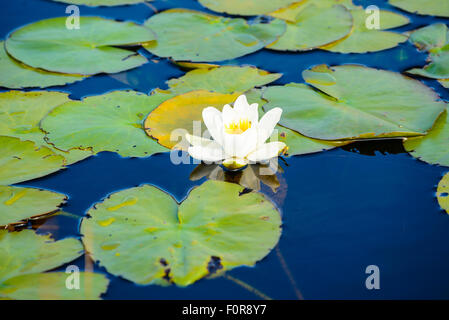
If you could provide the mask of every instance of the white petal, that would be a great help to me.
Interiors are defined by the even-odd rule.
[[[223,107],[222,116],[223,124],[224,126],[233,122],[234,122],[235,118],[236,118],[236,114],[234,110],[231,106],[227,104]]]
[[[252,126],[257,126],[259,118],[258,117],[258,104],[256,103],[254,103],[250,105],[247,113],[247,119],[250,121]]]
[[[213,107],[208,107],[203,110],[202,114],[203,120],[210,134],[214,139],[217,143],[222,144],[223,140],[223,124],[222,115],[220,111]]]
[[[232,170],[240,169],[248,164],[248,162],[246,159],[240,158],[227,158],[227,159],[223,161],[223,166],[224,166],[229,169]]]
[[[229,134],[225,132],[223,136],[223,146],[225,153],[226,157],[235,157],[242,158],[249,154],[252,151],[256,149],[257,145],[257,135],[258,133],[256,128],[250,128],[241,134]]]
[[[247,159],[252,162],[258,162],[271,159],[272,158],[277,157],[282,150],[286,147],[285,143],[277,141],[276,142],[272,142],[265,144],[264,144],[251,153],[247,156]]]
[[[271,135],[276,125],[279,121],[281,117],[282,113],[282,109],[280,108],[273,108],[264,115],[259,122],[258,127],[258,143],[259,145],[264,143]]]
[[[217,141],[212,140],[197,136],[192,135],[188,133],[185,134],[186,139],[191,145],[196,146],[208,147],[209,146],[215,148],[221,148],[221,145],[216,142]]]
[[[246,114],[247,109],[249,108],[249,103],[248,105],[247,99],[245,95],[240,95],[236,100],[234,103],[234,109],[237,114],[242,114],[240,115]]]
[[[210,146],[206,147],[200,146],[193,146],[188,148],[188,152],[190,156],[196,159],[208,162],[216,162],[220,161],[224,159],[224,156],[222,148],[220,146],[219,148]]]

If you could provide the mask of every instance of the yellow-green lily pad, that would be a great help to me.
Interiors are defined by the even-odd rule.
[[[272,73],[252,67],[228,66],[222,66],[222,67],[200,68],[189,72],[180,78],[172,79],[167,82],[170,91],[174,94],[180,94],[196,90],[206,90],[221,93],[227,93],[244,92],[255,87],[259,87],[277,80],[282,76],[282,74]]]
[[[269,0],[247,0],[243,1],[239,0],[198,0],[202,5],[213,11],[225,13],[233,15],[240,15],[244,16],[259,15],[267,14],[271,12],[288,6],[293,3],[300,1],[298,0],[275,0],[277,1]]]
[[[449,17],[449,2],[446,0],[389,0],[390,4],[408,12],[415,13],[423,15],[429,15],[443,17]]]
[[[158,56],[171,58],[175,60],[184,60],[198,62],[207,62],[229,60],[252,53],[275,41],[285,30],[285,22],[279,19],[267,23],[257,22],[249,23],[245,20],[240,18],[228,18],[185,9],[173,9],[156,14],[146,21],[145,26],[149,27],[156,33],[157,41],[144,45],[147,50]]]
[[[58,211],[60,206],[64,203],[67,198],[65,195],[50,191],[31,188],[4,186],[0,186],[0,226],[4,226],[13,223],[30,218],[35,218]]]
[[[446,110],[440,117],[439,117],[431,131],[426,136],[407,139],[403,144],[406,150],[414,157],[431,164],[437,164],[445,166],[449,166],[449,118]]]
[[[10,57],[6,52],[4,48],[4,41],[0,41],[0,87],[4,87],[13,89],[28,88],[32,87],[41,88],[68,84],[85,79],[85,76],[77,75],[72,75],[50,72],[43,70],[32,68]]]
[[[67,289],[66,283],[70,274],[63,272],[44,273],[71,261],[82,255],[83,249],[81,242],[73,238],[67,238],[56,242],[47,235],[39,235],[31,230],[23,230],[19,232],[9,232],[5,230],[0,230],[0,275],[0,298],[35,300],[76,299],[97,299],[105,292],[109,282],[104,275],[94,273],[80,272],[80,289]]]
[[[88,212],[91,217],[83,219],[81,229],[85,246],[88,253],[111,273],[140,284],[163,284],[174,283],[180,286],[187,286],[212,273],[221,272],[240,266],[251,266],[266,256],[278,242],[281,232],[281,222],[280,215],[275,206],[262,194],[253,192],[240,195],[243,188],[235,184],[216,181],[207,181],[202,185],[193,189],[185,200],[180,205],[168,194],[153,186],[146,185],[121,191],[113,194],[102,202],[97,204]]]
[[[149,29],[131,22],[119,22],[98,17],[80,17],[80,29],[66,29],[66,17],[59,17],[39,21],[25,26],[13,32],[6,41],[6,51],[16,59],[34,68],[40,68],[48,71],[72,74],[90,75],[101,73],[115,73],[134,68],[147,62],[146,58],[133,51],[117,47],[142,44],[155,40],[154,33]]]
[[[41,127],[47,134],[48,141],[63,151],[69,151],[75,148],[88,149],[95,153],[106,151],[116,152],[125,157],[144,157],[160,152],[169,151],[147,136],[143,128],[143,120],[154,108],[174,95],[160,92],[150,96],[133,91],[115,91],[102,95],[88,97],[81,101],[70,101],[53,109],[41,122]]]
[[[112,6],[129,5],[153,1],[151,0],[52,0],[52,1],[65,3],[69,4],[80,5],[84,5],[93,7],[102,6]]]
[[[329,51],[343,53],[361,53],[381,51],[395,47],[399,44],[407,41],[408,37],[402,34],[385,30],[399,27],[407,24],[410,22],[408,18],[402,15],[392,12],[384,10],[379,10],[379,29],[368,29],[366,25],[366,20],[369,15],[362,9],[354,9],[350,11],[354,20],[354,28],[348,37],[336,42],[322,47],[322,49]]]
[[[446,106],[439,98],[435,92],[418,81],[403,76],[397,73],[354,65],[331,67],[320,65],[304,72],[303,76],[307,82],[318,90],[304,84],[291,84],[284,86],[273,86],[266,89],[262,97],[268,101],[263,110],[268,110],[274,107],[282,107],[283,113],[280,124],[309,137],[324,140],[333,140],[375,138],[386,138],[410,136],[417,136],[426,134],[440,114],[445,110]]]
[[[447,173],[441,180],[438,185],[437,190],[437,198],[439,203],[442,209],[443,208],[449,215],[449,173]]]
[[[39,91],[21,92],[23,91],[9,91],[0,93],[0,135],[14,137],[18,138],[25,141],[32,141],[38,146],[48,147],[55,153],[61,155],[65,158],[65,164],[69,165],[86,158],[93,154],[90,151],[74,149],[69,152],[65,152],[55,148],[50,144],[45,141],[45,134],[39,127],[41,121],[53,108],[69,101],[68,94],[59,92]]]
[[[56,154],[47,147],[37,146],[32,141],[22,141],[17,138],[5,136],[0,136],[0,144],[2,147],[2,151],[0,157],[0,185],[4,185],[13,184],[41,177],[57,171],[64,168],[64,157]]]
[[[286,32],[275,42],[266,47],[270,49],[285,51],[302,51],[309,50],[329,44],[345,37],[351,32],[353,24],[353,19],[349,10],[344,5],[337,5],[325,7],[312,3],[301,6],[302,10],[296,15],[294,22],[287,22]],[[283,13],[288,15],[288,12]]]
[[[444,80],[439,80],[439,82],[443,87],[448,88],[449,88],[449,79],[442,79]]]

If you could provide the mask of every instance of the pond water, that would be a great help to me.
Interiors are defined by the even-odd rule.
[[[287,158],[283,173],[279,175],[281,186],[276,194],[264,185],[261,191],[280,207],[283,219],[283,233],[277,247],[253,268],[241,267],[228,272],[229,276],[201,280],[186,288],[137,285],[108,273],[111,283],[104,299],[259,299],[261,292],[273,299],[357,299],[449,299],[449,216],[440,209],[435,196],[436,186],[448,169],[418,161],[405,152],[399,139],[358,143],[326,152]],[[64,210],[74,216],[57,216],[46,221],[40,226],[39,233],[51,232],[57,239],[69,236],[79,236],[79,221],[91,206],[113,192],[143,184],[152,184],[161,188],[181,202],[192,187],[206,180],[192,181],[188,177],[196,165],[172,165],[168,153],[142,158],[123,158],[113,153],[103,152],[49,176],[20,184],[65,193],[70,197]],[[265,70],[284,73],[274,84],[302,82],[301,71],[317,64],[335,65],[353,63],[401,72],[412,67],[424,65],[427,54],[418,52],[412,44],[406,43],[393,49],[371,54],[341,54],[319,51],[291,54],[265,50],[221,64],[252,65]],[[50,89],[68,92],[74,100],[118,89],[132,89],[147,93],[156,87],[166,88],[165,80],[185,74],[180,69],[166,60],[142,52],[151,62],[133,70],[114,75],[98,75],[74,84]],[[4,39],[9,32],[25,24],[42,19],[65,15],[65,4],[42,0],[17,0],[2,3],[0,33]],[[152,1],[150,6],[144,4],[109,8],[96,8],[80,7],[82,15],[94,15],[141,23],[154,13],[153,7],[160,11],[169,8],[189,8],[207,12],[194,0]],[[376,264],[380,270],[380,290],[367,290],[365,286],[365,267]],[[406,14],[413,22],[398,31],[415,29],[435,22],[448,20]],[[435,81],[421,79],[429,86],[435,89],[444,99],[449,100],[449,91],[444,89]],[[365,6],[372,4],[394,11],[398,11],[382,0],[354,1]],[[91,262],[83,256],[74,262],[82,268]],[[103,268],[93,265],[97,272],[106,272]]]

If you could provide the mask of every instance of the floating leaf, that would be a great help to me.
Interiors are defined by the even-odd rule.
[[[90,6],[94,7],[99,6],[112,6],[129,5],[152,1],[150,0],[52,0],[52,1],[65,3],[69,4],[82,5]]]
[[[70,75],[50,72],[32,68],[9,57],[4,48],[4,41],[0,41],[0,86],[3,87],[16,89],[34,87],[42,88],[47,87],[64,85],[85,79],[85,76],[75,75]]]
[[[40,273],[56,268],[77,258],[84,252],[81,242],[73,238],[69,238],[58,241],[52,240],[49,235],[39,235],[31,230],[25,230],[18,232],[9,232],[5,230],[0,230],[0,274],[0,297],[18,299],[98,299],[101,294],[106,291],[108,281],[103,275],[80,272],[80,290],[69,290],[66,286],[66,281],[69,275],[63,272],[47,273]]]
[[[1,110],[0,117],[0,135],[14,137],[33,142],[38,146],[42,146],[50,148],[55,153],[61,155],[66,159],[66,164],[71,164],[89,157],[93,153],[86,151],[75,149],[69,152],[64,152],[55,148],[44,140],[45,134],[39,127],[41,119],[50,111],[57,106],[69,101],[68,94],[59,92],[37,91],[26,92],[18,91],[11,91],[0,93],[0,106]]]
[[[64,168],[64,157],[57,155],[48,148],[46,147],[39,147],[30,141],[21,141],[20,139],[6,136],[0,136],[0,144],[2,147],[2,152],[0,156],[0,185],[4,185],[13,184],[41,177],[57,171]]]
[[[241,15],[246,16],[267,14],[271,12],[287,6],[298,1],[299,0],[275,0],[277,1],[270,0],[247,0],[243,1],[239,0],[198,0],[202,5],[214,11],[219,12],[226,13],[234,15]]]
[[[184,9],[171,9],[155,15],[145,22],[145,26],[149,27],[156,33],[157,41],[145,45],[144,47],[155,55],[163,57],[170,57],[175,60],[184,60],[209,62],[233,59],[256,51],[275,41],[285,30],[285,23],[281,20],[277,19],[268,23],[254,22],[250,24],[243,19],[237,18],[227,18]]]
[[[392,5],[409,12],[413,13],[417,13],[423,15],[430,15],[444,17],[449,17],[449,2],[445,0],[424,0],[426,1],[420,0],[391,0],[388,2]]]
[[[153,186],[145,185],[115,193],[101,203],[96,204],[89,212],[90,218],[83,219],[81,230],[87,252],[111,273],[140,284],[166,284],[172,282],[180,286],[187,286],[201,278],[217,271],[221,272],[243,265],[251,266],[269,253],[279,240],[281,222],[279,213],[271,202],[261,194],[252,192],[240,195],[243,188],[235,184],[215,181],[207,181],[202,185],[193,189],[185,200],[180,205],[168,194]]]
[[[270,74],[269,72],[252,67],[226,66],[221,67],[215,67],[207,69],[204,68],[192,70],[182,77],[176,79],[172,79],[168,81],[169,90],[175,94],[180,94],[196,90],[206,90],[221,93],[227,93],[244,92],[253,88],[265,85],[278,79],[283,75],[279,74]]]
[[[379,11],[380,29],[368,29],[366,25],[366,21],[369,15],[362,9],[355,9],[350,11],[354,19],[354,28],[352,32],[348,37],[329,45],[321,47],[328,51],[343,53],[361,53],[381,51],[395,47],[399,44],[407,41],[408,37],[398,33],[383,30],[395,28],[408,24],[410,22],[408,18],[402,15],[393,12],[382,10]]]
[[[445,103],[441,102],[437,94],[420,82],[403,76],[397,73],[352,65],[339,66],[330,68],[322,65],[314,68],[303,74],[304,79],[320,91],[315,90],[309,86],[302,84],[291,84],[284,86],[274,86],[266,89],[262,97],[269,101],[264,107],[265,111],[275,107],[282,107],[283,113],[280,124],[309,137],[326,140],[357,139],[365,138],[396,137],[424,135],[432,126],[437,117],[445,108]],[[313,73],[328,73],[336,82],[329,82],[327,78],[323,82],[321,74],[313,77]]]
[[[59,210],[59,206],[66,200],[66,196],[55,192],[30,188],[4,186],[0,186],[0,226],[4,226],[13,223],[30,218],[35,218],[38,216],[46,215]]]
[[[439,80],[439,83],[446,88],[449,88],[449,79],[445,79],[443,80]]]
[[[438,201],[441,207],[449,214],[449,173],[447,173],[441,180],[439,183],[437,190],[437,195]]]
[[[411,138],[404,141],[404,147],[412,156],[430,164],[437,164],[445,166],[449,166],[449,117],[445,111],[438,119],[431,131],[427,135],[423,137]]]
[[[30,66],[50,71],[74,74],[90,75],[100,73],[115,73],[137,67],[147,62],[145,58],[132,51],[121,48],[119,46],[133,45],[145,43],[155,39],[153,32],[147,28],[128,22],[119,22],[98,17],[80,17],[80,29],[66,29],[66,17],[59,17],[44,20],[25,26],[12,33],[6,41],[6,49],[8,53],[18,60]]]
[[[304,51],[312,49],[332,43],[346,36],[351,32],[353,24],[353,19],[350,11],[341,5],[322,7],[312,3],[313,4],[300,7],[304,7],[295,17],[295,22],[287,22],[286,32],[275,42],[267,46],[267,48],[275,50]]]
[[[173,95],[160,92],[150,96],[133,91],[115,91],[102,95],[88,97],[81,101],[71,101],[55,108],[42,120],[41,127],[47,134],[48,140],[61,150],[68,151],[74,148],[91,149],[95,153],[106,151],[116,152],[125,157],[142,157],[167,150],[145,134],[142,123],[146,116],[161,103]]]

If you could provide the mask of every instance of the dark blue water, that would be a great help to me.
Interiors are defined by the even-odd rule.
[[[262,190],[281,208],[284,223],[283,234],[277,248],[253,268],[242,267],[229,272],[231,276],[243,281],[274,299],[297,299],[300,292],[307,299],[449,299],[449,216],[440,209],[435,197],[436,185],[448,168],[429,165],[412,158],[403,150],[400,141],[358,143],[347,147],[317,154],[288,158],[284,173],[280,178],[283,185],[278,193],[274,194],[265,186]],[[49,189],[68,194],[69,200],[64,209],[74,217],[61,216],[50,219],[42,226],[40,232],[52,232],[56,237],[77,236],[80,219],[92,205],[113,192],[146,183],[157,185],[181,201],[192,187],[205,181],[191,182],[188,177],[195,165],[173,165],[167,153],[139,159],[124,158],[112,153],[102,153],[54,174],[22,185]],[[358,55],[347,55],[316,51],[294,54],[282,53],[265,50],[222,64],[253,65],[266,70],[285,74],[275,83],[302,82],[301,71],[314,65],[324,63],[331,65],[354,63],[401,72],[413,67],[425,65],[426,54],[420,53],[408,42],[393,49],[377,53]],[[204,279],[187,288],[148,286],[139,286],[108,274],[111,283],[105,299],[129,298],[143,299],[255,299],[257,295],[226,278]],[[165,81],[184,73],[166,60],[145,53],[152,61],[142,67],[116,75],[99,75],[71,85],[50,89],[69,92],[74,99],[118,89],[132,89],[147,93],[157,87],[166,88]],[[65,15],[65,5],[44,0],[18,0],[1,3],[0,33],[3,38],[14,29],[37,20]],[[95,8],[81,7],[81,15],[95,15],[141,23],[155,12],[149,5],[139,5],[108,8]],[[203,10],[197,2],[192,0],[161,0],[150,3],[159,10],[176,7]],[[380,290],[367,290],[365,286],[365,267],[376,264],[380,269]],[[438,19],[407,14],[412,20],[411,24],[398,30],[410,30],[439,21],[448,23],[448,19]],[[449,92],[433,80],[420,79],[433,88],[445,99],[449,101]],[[355,1],[366,6],[372,4],[394,11],[398,11],[381,0]],[[82,257],[75,262],[81,267],[85,265],[86,258]],[[94,270],[106,272],[96,265]]]

